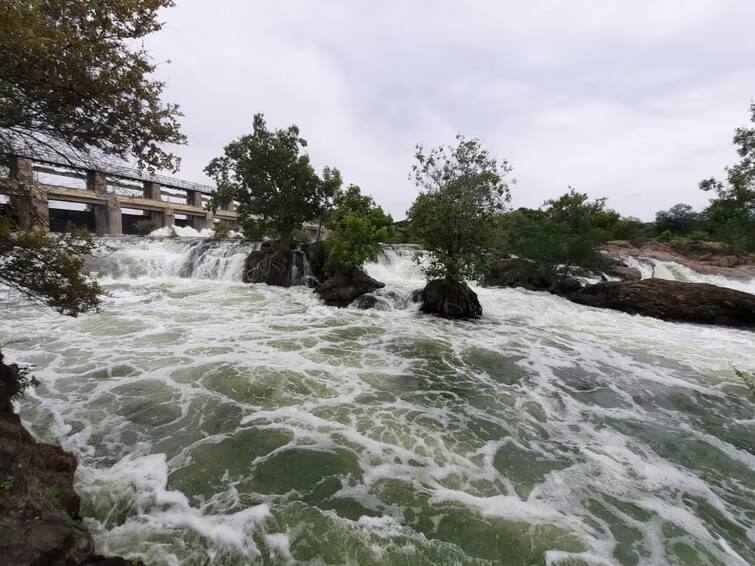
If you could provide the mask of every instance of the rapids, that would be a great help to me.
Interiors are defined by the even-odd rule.
[[[423,283],[409,247],[392,247],[368,272],[387,283],[385,310],[325,308],[307,288],[286,289],[239,283],[249,243],[177,239],[107,238],[90,267],[109,292],[101,312],[72,319],[32,306],[4,305],[0,339],[8,359],[32,365],[41,384],[19,404],[24,423],[41,439],[60,443],[80,459],[76,486],[100,552],[140,558],[151,564],[307,563],[312,564],[755,564],[755,404],[731,367],[755,370],[755,343],[752,332],[665,322],[583,307],[554,296],[514,289],[477,289],[485,314],[478,322],[456,322],[420,315],[407,297]]]

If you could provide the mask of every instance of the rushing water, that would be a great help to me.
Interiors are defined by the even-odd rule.
[[[108,240],[92,265],[109,293],[101,313],[69,319],[38,308],[5,309],[0,339],[9,358],[32,364],[42,384],[20,404],[21,415],[39,438],[60,443],[80,458],[77,486],[100,552],[139,557],[152,564],[306,563],[311,564],[755,564],[755,404],[731,368],[755,369],[755,340],[750,332],[661,321],[579,306],[553,296],[512,289],[478,289],[485,316],[477,322],[453,322],[419,314],[407,296],[422,283],[409,248],[392,248],[369,272],[387,283],[385,310],[334,309],[321,305],[308,288],[285,289],[238,283],[249,244],[147,239]]]

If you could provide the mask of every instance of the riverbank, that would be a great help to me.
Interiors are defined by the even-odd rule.
[[[37,442],[22,424],[19,416],[14,412],[11,399],[18,390],[18,369],[14,364],[6,365],[0,352],[0,555],[4,564],[16,566],[73,565],[100,566],[136,566],[143,563],[136,561],[128,561],[118,557],[105,557],[95,554],[95,545],[91,534],[80,522],[80,499],[73,488],[77,459],[59,446]]]

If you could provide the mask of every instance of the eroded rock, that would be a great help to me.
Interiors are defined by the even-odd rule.
[[[423,302],[420,308],[421,312],[436,314],[446,318],[458,318],[462,319],[477,318],[482,315],[482,309],[476,294],[467,284],[446,280],[434,280],[427,283],[423,293]]]

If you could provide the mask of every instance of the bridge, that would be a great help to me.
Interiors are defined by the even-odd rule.
[[[190,226],[198,230],[212,226],[218,221],[236,224],[237,214],[234,209],[209,211],[208,203],[214,187],[161,175],[153,175],[123,166],[91,163],[39,148],[16,151],[7,161],[7,177],[28,183],[32,188],[29,194],[7,193],[4,199],[14,212],[18,226],[23,229],[35,228],[62,232],[68,222],[86,227],[100,235],[119,235],[137,232],[136,223],[140,220],[152,220],[157,227],[174,226]]]

